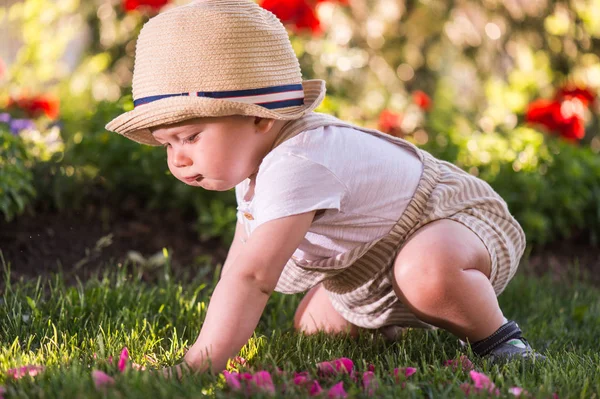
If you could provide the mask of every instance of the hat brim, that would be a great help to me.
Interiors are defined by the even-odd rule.
[[[182,96],[166,98],[136,107],[134,110],[122,114],[106,124],[106,129],[120,134],[139,143],[158,147],[160,143],[153,138],[150,128],[155,126],[173,124],[189,119],[201,117],[211,117],[235,115],[245,115],[284,120],[290,120],[297,119],[313,110],[321,103],[325,96],[325,82],[321,80],[308,80],[302,82],[304,93],[304,105],[271,110],[258,105],[204,97]]]

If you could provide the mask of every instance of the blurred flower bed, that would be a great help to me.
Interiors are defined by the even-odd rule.
[[[525,230],[530,243],[542,244],[578,235],[597,245],[600,238],[600,102],[597,97],[600,84],[600,2],[574,0],[558,3],[541,0],[523,0],[450,3],[439,0],[416,2],[397,0],[260,0],[259,4],[275,13],[286,25],[306,79],[319,78],[327,80],[328,96],[318,110],[401,137],[489,182],[502,195]],[[114,205],[133,197],[150,209],[179,208],[195,212],[199,238],[221,237],[230,241],[235,218],[235,199],[232,192],[218,193],[194,189],[177,181],[168,173],[164,149],[142,146],[104,130],[104,125],[119,113],[132,108],[130,88],[136,37],[146,19],[184,1],[152,0],[101,1],[59,0],[24,0],[0,7],[0,26],[17,46],[12,53],[6,48],[0,55],[0,211],[7,220],[40,206],[61,210],[83,206],[95,189],[103,192]]]

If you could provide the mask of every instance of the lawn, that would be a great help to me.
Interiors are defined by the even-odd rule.
[[[520,271],[500,298],[505,315],[519,323],[531,344],[548,357],[546,362],[533,364],[518,361],[501,365],[488,364],[461,347],[457,339],[443,331],[410,330],[397,342],[386,342],[379,335],[369,332],[356,339],[319,335],[309,337],[293,333],[292,318],[300,297],[275,294],[270,300],[255,335],[240,354],[248,362],[242,372],[255,373],[266,369],[272,377],[275,394],[244,380],[238,392],[222,375],[186,375],[182,381],[167,379],[155,373],[133,369],[130,363],[135,362],[151,369],[174,364],[198,335],[218,273],[211,264],[175,276],[168,266],[151,270],[132,265],[110,265],[103,274],[72,286],[64,285],[65,273],[26,281],[11,281],[9,265],[4,264],[0,280],[0,382],[4,398],[72,398],[103,397],[134,398],[244,397],[249,389],[258,397],[309,397],[315,379],[322,389],[320,397],[334,397],[333,387],[340,383],[348,397],[464,397],[467,389],[470,396],[488,396],[515,397],[517,386],[528,392],[520,395],[539,398],[597,398],[600,394],[600,290],[575,277],[568,283],[551,281],[550,277],[532,278],[523,273],[527,266],[525,261]],[[317,363],[345,357],[353,361],[352,373],[323,374],[318,372]],[[25,365],[43,365],[46,369],[37,375],[14,379],[6,371]],[[92,376],[96,369],[114,377],[114,384],[97,387]],[[446,361],[459,358],[465,354],[473,362],[474,370],[445,365]],[[129,348],[129,360],[122,373],[117,365],[123,347]],[[488,376],[496,387],[480,389],[482,374]],[[306,380],[303,384],[294,384],[294,375],[304,371],[295,381]]]

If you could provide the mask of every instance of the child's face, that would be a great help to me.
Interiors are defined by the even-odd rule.
[[[176,178],[189,185],[202,187],[208,190],[223,191],[231,189],[257,171],[262,159],[270,150],[274,137],[270,132],[274,121],[245,116],[228,116],[224,117],[199,118],[182,122],[177,124],[160,126],[152,129],[154,138],[166,147],[168,158],[168,166],[171,172]]]

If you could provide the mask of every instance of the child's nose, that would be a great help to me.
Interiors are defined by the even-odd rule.
[[[173,165],[178,168],[183,167],[189,166],[193,163],[191,158],[184,153],[183,151],[179,150],[174,150],[173,155]]]

